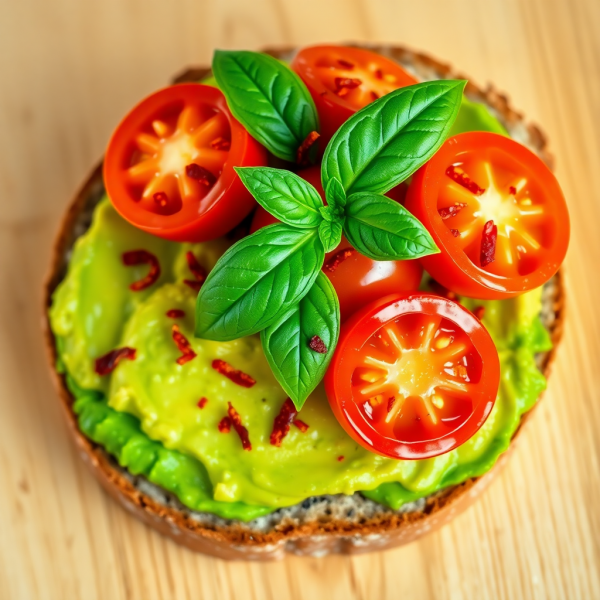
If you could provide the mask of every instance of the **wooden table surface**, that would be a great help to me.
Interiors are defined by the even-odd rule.
[[[181,0],[0,0],[0,323],[0,599],[142,599],[392,599],[600,598],[600,266],[600,1],[594,0]],[[510,94],[514,104],[547,131],[572,216],[572,241],[567,261],[569,304],[567,328],[547,395],[505,470],[479,502],[443,530],[405,548],[357,557],[295,558],[272,564],[227,563],[188,552],[134,520],[105,495],[74,452],[47,370],[40,332],[41,285],[56,225],[72,194],[101,155],[111,131],[125,111],[187,64],[207,63],[215,46],[257,49],[266,44],[297,44],[347,40],[370,40],[406,44],[449,61],[480,83],[491,81]]]

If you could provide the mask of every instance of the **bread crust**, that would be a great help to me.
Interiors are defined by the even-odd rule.
[[[395,547],[412,541],[452,520],[478,497],[504,465],[524,424],[529,420],[532,410],[524,415],[508,450],[484,476],[467,480],[427,499],[423,510],[412,512],[391,512],[358,522],[341,520],[316,521],[305,524],[283,523],[269,532],[259,532],[234,522],[225,526],[200,523],[181,511],[161,503],[137,488],[105,451],[82,434],[72,408],[74,399],[68,390],[64,376],[55,371],[57,357],[55,339],[49,325],[48,312],[53,292],[64,276],[70,251],[75,241],[87,227],[91,210],[103,193],[101,162],[94,170],[78,192],[62,220],[53,250],[49,274],[45,284],[42,322],[50,367],[72,437],[80,454],[106,491],[132,514],[161,533],[192,550],[226,559],[267,560],[281,558],[287,553],[318,556],[331,553],[358,553]],[[466,89],[468,96],[485,103],[497,114],[508,129],[519,128],[528,136],[529,144],[551,168],[554,162],[547,150],[546,138],[538,127],[525,123],[522,116],[510,107],[507,97],[489,86],[484,90],[469,82]],[[449,66],[426,55],[398,46],[369,46],[368,47],[387,56],[412,69],[424,79],[432,76],[448,78],[458,76]],[[565,297],[562,272],[555,276],[555,290],[552,306],[554,317],[549,326],[554,349],[543,356],[541,366],[545,376],[549,376],[552,362],[562,334]],[[211,73],[208,68],[192,68],[175,77],[174,82],[197,81]],[[294,48],[270,48],[265,51],[279,58],[290,57]]]

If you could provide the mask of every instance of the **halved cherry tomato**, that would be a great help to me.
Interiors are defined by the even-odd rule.
[[[423,459],[443,454],[463,444],[481,428],[494,405],[499,385],[500,371],[498,354],[492,339],[479,320],[461,305],[436,295],[415,292],[392,295],[372,303],[354,315],[342,328],[339,342],[325,378],[325,388],[331,407],[339,422],[355,441],[370,450],[395,459]]]
[[[222,93],[216,88],[198,84],[181,84],[162,89],[143,100],[125,117],[114,132],[107,148],[104,165],[104,179],[107,193],[118,212],[134,226],[157,236],[176,241],[203,241],[221,236],[238,224],[256,204],[234,170],[233,166],[262,166],[267,164],[266,150],[255,141],[231,114]]]
[[[292,62],[291,67],[302,79],[307,86],[315,103],[320,118],[321,134],[320,144],[323,149],[335,132],[350,116],[371,102],[400,87],[416,84],[417,80],[396,63],[378,54],[367,50],[342,46],[313,46],[304,48],[298,53]]]
[[[422,276],[423,270],[418,260],[394,261],[375,261],[357,252],[344,236],[337,248],[326,255],[323,270],[334,286],[340,303],[341,321],[343,322],[356,311],[372,301],[395,292],[418,289]],[[298,172],[301,177],[313,185],[324,199],[324,195],[320,175],[320,166],[315,166]],[[251,225],[251,232],[279,221],[259,205]],[[387,194],[398,202],[406,190],[406,186],[402,183]]]
[[[509,138],[491,133],[472,132],[461,134],[447,140],[439,151],[414,175],[407,195],[406,206],[428,229],[442,253],[420,259],[424,267],[441,285],[459,294],[475,298],[500,299],[517,295],[542,285],[556,273],[564,259],[569,242],[569,216],[564,197],[557,180],[542,160],[525,147]]]

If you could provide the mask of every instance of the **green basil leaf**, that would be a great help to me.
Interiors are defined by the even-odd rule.
[[[349,196],[346,208],[346,217],[344,225],[344,232],[349,242],[361,253],[375,260],[403,260],[421,257],[440,252],[431,236],[419,220],[400,204],[384,196],[370,193],[359,193]]]
[[[334,289],[328,278],[321,271],[311,289],[297,305],[289,310],[282,318],[261,332],[261,340],[265,355],[276,378],[299,411],[308,396],[323,378],[336,346],[338,340],[340,325],[339,303]],[[313,336],[319,336],[328,351],[322,354],[310,348],[309,343]]]
[[[281,221],[297,228],[317,228],[322,220],[319,209],[323,207],[322,199],[316,189],[309,183],[297,175],[289,171],[264,167],[234,167],[242,181],[260,205]]]
[[[195,335],[202,338],[221,341],[228,341],[255,333],[274,323],[284,313],[301,300],[308,291],[319,273],[324,261],[324,250],[316,229],[296,229],[284,224],[278,224],[265,227],[234,244],[219,260],[205,281],[197,298]]]
[[[325,252],[329,252],[335,249],[340,244],[343,229],[341,221],[335,220],[331,221],[327,220],[323,220],[319,226],[318,230],[320,239],[323,244]]]
[[[465,81],[449,80],[439,80],[417,84],[395,90],[361,109],[340,127],[327,146],[322,163],[322,177],[324,188],[328,189],[329,182],[334,176],[339,180],[347,194],[365,192],[385,193],[411,175],[434,154],[446,138],[459,110]]]
[[[342,185],[336,177],[332,177],[328,182],[325,195],[328,205],[337,209],[343,210],[347,202],[346,194]]]
[[[286,65],[274,58],[265,54],[246,51],[227,51],[217,50],[214,55],[212,68],[219,87],[226,97],[229,108],[250,134],[276,156],[288,161],[295,162],[298,148],[311,131],[319,131],[318,118],[314,103],[306,87],[300,78]]]

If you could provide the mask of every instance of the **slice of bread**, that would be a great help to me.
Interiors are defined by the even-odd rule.
[[[471,479],[393,511],[358,494],[315,497],[247,523],[222,519],[211,514],[194,512],[182,505],[174,496],[142,477],[134,476],[116,463],[114,459],[80,432],[72,406],[74,400],[67,388],[64,377],[55,372],[56,349],[47,314],[53,292],[65,275],[73,243],[89,228],[94,208],[104,193],[100,163],[79,191],[62,221],[54,249],[49,276],[45,286],[43,322],[50,364],[71,432],[82,457],[108,493],[134,515],[157,530],[191,549],[223,558],[261,560],[281,558],[288,552],[300,555],[320,556],[330,553],[356,553],[388,548],[409,542],[443,525],[468,506],[486,487],[505,462],[509,452],[503,454],[493,469],[482,477]],[[490,87],[484,90],[469,82],[465,91],[469,98],[486,104],[514,138],[534,151],[552,167],[551,156],[547,153],[545,137],[538,128],[529,124],[509,106],[507,98]],[[561,334],[564,315],[564,293],[562,276],[559,272],[544,288],[542,319],[552,338],[553,350],[538,357],[538,366],[547,377]],[[422,80],[459,77],[450,67],[425,55],[398,46],[365,46],[396,61]],[[211,73],[206,67],[187,70],[176,78],[176,82],[200,80]],[[267,49],[268,54],[290,61],[294,49]],[[531,411],[523,417],[515,438],[530,415]]]

